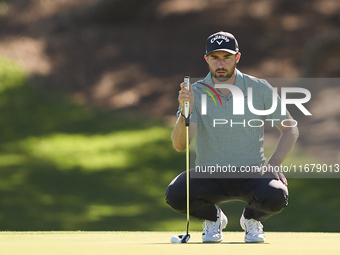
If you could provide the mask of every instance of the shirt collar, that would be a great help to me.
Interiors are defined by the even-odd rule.
[[[241,90],[245,90],[244,82],[243,78],[243,74],[237,69],[235,69],[236,74],[235,85],[236,86],[240,88]],[[210,71],[204,79],[204,82],[207,84],[212,86],[215,87],[215,85],[212,78],[211,73]]]

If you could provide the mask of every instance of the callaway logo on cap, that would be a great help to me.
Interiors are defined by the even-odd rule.
[[[206,55],[208,55],[213,52],[216,51],[224,51],[228,52],[232,54],[237,54],[239,51],[238,43],[236,39],[231,33],[221,31],[219,32],[214,34],[208,37],[207,41],[206,42]]]

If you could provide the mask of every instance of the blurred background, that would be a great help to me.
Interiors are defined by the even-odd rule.
[[[300,137],[296,147],[284,164],[307,164],[315,163],[340,164],[340,89],[336,78],[340,78],[340,0],[89,0],[0,0],[0,230],[185,230],[185,216],[176,214],[165,202],[164,195],[167,185],[176,175],[185,170],[185,154],[176,152],[172,147],[170,137],[176,118],[178,87],[184,76],[204,77],[208,70],[203,58],[206,37],[220,30],[232,32],[238,40],[242,56],[238,68],[243,72],[263,78],[331,78],[335,81],[329,85],[319,85],[308,88],[313,94],[307,108],[314,116],[305,119],[292,109],[292,115],[299,121]],[[289,205],[282,213],[265,222],[266,231],[340,231],[340,202],[339,195],[340,179],[289,179],[290,198]],[[238,221],[245,204],[240,201],[221,205],[230,220],[227,230],[241,230]],[[275,129],[268,129],[265,141],[267,157],[273,150],[279,134]],[[202,222],[193,220],[191,230],[201,230]]]

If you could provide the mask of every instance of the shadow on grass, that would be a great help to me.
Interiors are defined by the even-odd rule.
[[[135,130],[146,128],[154,125],[154,121],[144,120],[134,117],[125,122],[126,128],[116,123],[118,112],[100,111],[61,102],[56,103],[46,95],[40,98],[26,87],[22,90],[17,90],[12,96],[18,95],[21,103],[13,106],[13,100],[7,108],[5,116],[1,119],[1,128],[8,131],[5,136],[1,136],[2,145],[0,151],[3,156],[2,167],[0,174],[0,225],[2,230],[139,230],[154,229],[158,220],[164,220],[171,211],[164,202],[164,196],[165,190],[171,178],[177,174],[178,168],[181,163],[181,156],[173,151],[169,140],[170,134],[161,140],[152,141],[147,144],[136,146],[125,153],[129,153],[129,165],[125,167],[100,168],[95,171],[90,171],[81,167],[61,168],[48,158],[43,158],[12,144],[17,142],[24,141],[28,137],[41,137],[41,141],[50,134],[58,133],[81,134],[87,136],[109,133],[121,130]],[[22,160],[16,161],[15,156]],[[10,161],[11,156],[15,160]]]
[[[178,168],[184,165],[183,157],[172,149],[170,138],[171,130],[159,121],[130,113],[98,109],[76,104],[60,93],[51,94],[34,88],[34,84],[28,84],[19,69],[8,69],[8,62],[0,63],[8,70],[0,74],[0,179],[0,230],[144,230],[156,228],[157,221],[165,219],[173,211],[165,205],[164,197],[165,189],[172,178],[179,172]],[[105,137],[124,130],[128,141],[129,131],[149,129],[156,126],[169,132],[164,135],[127,149],[110,147],[106,153],[112,153],[114,158],[117,150],[128,155],[128,165],[118,167],[100,167],[94,170],[86,169],[80,165],[69,167],[58,164],[49,157],[44,157],[44,141],[56,134],[67,134],[66,138],[76,134],[85,137]],[[54,149],[57,158],[59,151],[67,148],[53,147],[53,139],[50,139],[48,145]],[[33,138],[38,141],[33,149],[24,146]],[[76,157],[81,151],[74,150],[69,157]],[[89,142],[88,147],[94,146]]]

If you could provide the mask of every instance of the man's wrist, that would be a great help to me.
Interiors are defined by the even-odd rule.
[[[185,115],[180,111],[180,116],[184,117],[185,119]],[[188,116],[189,118],[191,116],[191,112]]]

